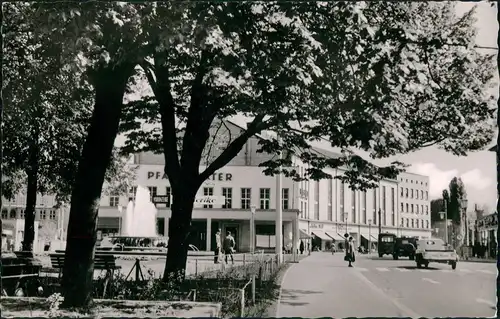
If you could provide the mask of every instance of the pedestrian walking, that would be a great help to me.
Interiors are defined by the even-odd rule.
[[[228,254],[231,258],[232,264],[234,264],[234,260],[233,255],[235,244],[235,240],[231,234],[231,233],[232,232],[228,231],[226,236],[224,240],[224,244],[225,262],[227,265],[228,261]]]
[[[214,262],[215,264],[219,263],[219,259],[221,255],[222,251],[222,242],[221,233],[221,229],[218,229],[218,230],[215,235],[216,247],[214,253]]]
[[[346,253],[344,259],[346,261],[348,261],[348,267],[353,267],[352,263],[355,262],[355,254],[354,250],[355,250],[353,239],[351,236],[349,236],[346,245]]]
[[[301,254],[303,254],[304,250],[305,249],[303,240],[301,240],[300,243],[299,247],[300,253]]]

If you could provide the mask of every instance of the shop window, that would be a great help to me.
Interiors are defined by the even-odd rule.
[[[222,196],[226,197],[225,198],[225,203],[226,204],[222,205],[222,208],[228,209],[232,208],[232,188],[222,188]]]
[[[56,211],[52,210],[49,212],[49,219],[51,220],[55,220],[56,218]]]
[[[259,193],[260,203],[260,209],[270,209],[270,188],[261,188]]]
[[[204,187],[203,190],[203,195],[206,196],[212,196],[214,195],[214,191],[213,187]],[[213,208],[213,205],[209,204],[207,205],[203,205],[203,208]]]
[[[157,196],[157,187],[148,187],[148,189],[150,193],[150,200],[153,201],[153,197]]]
[[[241,208],[244,209],[250,209],[251,203],[251,188],[241,188]]]
[[[109,196],[109,206],[113,207],[117,207],[119,203],[119,196],[115,194],[113,194]]]
[[[282,191],[282,209],[284,210],[288,210],[289,208],[289,188],[283,188]]]
[[[129,201],[135,201],[136,194],[137,190],[137,186],[134,186],[129,189]]]

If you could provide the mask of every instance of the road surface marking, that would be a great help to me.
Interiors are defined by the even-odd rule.
[[[355,269],[357,269],[357,270],[362,272],[366,272],[369,270],[365,268],[360,268],[356,267]]]
[[[409,272],[410,270],[409,269],[401,268],[396,268],[398,271],[403,272]]]
[[[481,269],[477,271],[488,274],[494,274],[492,271],[483,269]]]
[[[478,299],[477,297],[476,302],[480,303],[485,304],[493,308],[494,306],[496,309],[496,304],[494,302],[487,300],[479,298]]]
[[[375,292],[392,303],[392,304],[402,312],[401,316],[404,317],[416,318],[420,318],[423,316],[421,316],[402,304],[396,299],[391,297],[373,283],[368,279],[360,272],[355,272],[353,273]],[[382,268],[385,269],[387,268]]]
[[[283,284],[290,269],[292,269],[294,265],[292,263],[292,266],[288,267],[282,277],[280,285],[279,293],[277,301],[276,312],[276,317],[279,318],[280,306],[282,295],[282,290]]]
[[[419,269],[419,271],[424,273],[428,273],[431,271],[427,269]]]
[[[383,272],[387,272],[390,270],[386,268],[376,268],[378,271]]]
[[[459,271],[462,272],[470,273],[471,271],[472,270],[460,268]]]
[[[423,281],[426,281],[433,284],[438,284],[440,283],[429,278],[422,278]]]

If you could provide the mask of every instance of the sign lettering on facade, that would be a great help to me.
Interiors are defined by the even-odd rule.
[[[198,196],[200,197],[196,197],[194,203],[196,205],[224,205],[225,203],[225,196]]]
[[[167,205],[171,203],[171,196],[153,196],[152,200],[154,204],[167,204]]]
[[[232,181],[232,177],[233,177],[231,173],[215,173],[206,180],[217,181]],[[152,171],[148,171],[147,174],[147,179],[157,179],[155,180],[162,179],[168,179],[168,177],[166,174],[159,171],[156,172]]]
[[[324,225],[323,224],[311,223],[310,226],[310,228],[320,228],[322,229]]]

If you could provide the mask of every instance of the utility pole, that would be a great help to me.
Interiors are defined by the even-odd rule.
[[[381,210],[379,206],[378,215],[378,224],[379,234],[382,233],[381,220]]]

